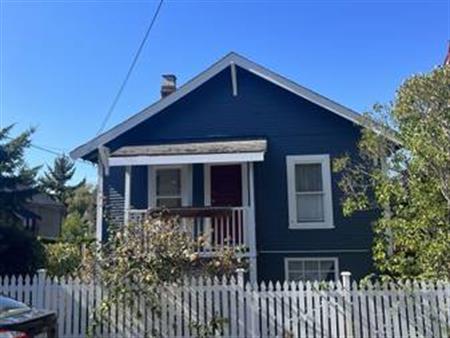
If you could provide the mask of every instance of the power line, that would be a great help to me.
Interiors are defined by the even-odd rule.
[[[50,149],[52,147],[48,147],[35,144],[30,142],[29,145],[29,147],[37,149],[43,151],[59,156],[64,155],[64,152],[58,152],[54,150]],[[10,136],[5,135],[4,137],[10,140],[15,140],[15,138]]]
[[[67,156],[67,152],[62,149],[59,152],[51,149],[52,148],[56,149],[58,148],[54,147],[40,145],[33,143],[29,143],[29,148],[33,148],[33,149],[45,152],[51,154],[55,156]],[[87,164],[87,162],[81,159],[75,159],[77,160],[73,160],[73,161],[78,163]],[[12,140],[15,138],[8,136],[4,136],[8,139]]]
[[[143,39],[140,44],[136,52],[131,64],[121,85],[109,109],[106,114],[98,131],[97,130],[97,135],[101,133],[104,129],[108,121],[111,116],[114,109],[129,79],[134,68],[141,53],[151,31],[157,18],[161,8],[164,0],[160,0],[157,8],[151,20]]]
[[[30,147],[32,148],[46,152],[57,156],[62,156],[65,154],[63,153],[57,152],[53,150],[49,149],[39,145],[33,144],[31,142]]]
[[[30,142],[29,147],[40,151],[46,152],[55,156],[67,156],[67,153],[65,152],[59,152],[52,150],[47,147],[31,143]],[[72,161],[83,164],[91,164],[81,159],[74,159],[76,160],[72,160]]]

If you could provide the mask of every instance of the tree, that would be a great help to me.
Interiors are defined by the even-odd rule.
[[[89,225],[90,229],[92,229],[94,225],[96,216],[96,192],[94,187],[90,184],[83,184],[75,190],[72,195],[68,198],[67,203],[67,211],[69,215],[74,213],[78,213],[84,221]]]
[[[30,146],[30,138],[35,129],[30,129],[23,132],[16,137],[9,136],[13,126],[9,126],[0,130],[0,275],[17,274],[32,274],[39,268],[44,266],[45,262],[44,249],[40,242],[38,241],[21,226],[18,216],[23,209],[27,201],[36,191],[35,178],[39,167],[29,168],[25,161],[24,154],[25,150]]]
[[[37,269],[44,267],[46,262],[44,248],[40,241],[39,241],[29,233],[22,228],[12,225],[2,225],[0,228],[0,276],[8,275],[29,274],[31,275],[35,273]]]
[[[87,243],[93,240],[93,235],[92,237],[95,222],[96,212],[96,207],[95,190],[90,184],[83,184],[75,190],[71,196],[67,199],[67,215],[62,226],[62,240],[64,241],[78,244]]]
[[[85,184],[85,180],[83,180],[77,184],[73,185],[69,185],[69,182],[72,178],[75,172],[75,165],[73,161],[71,161],[69,157],[65,155],[61,155],[54,159],[53,167],[47,166],[47,170],[40,179],[40,183],[43,190],[47,193],[52,196],[67,207],[67,201],[76,189]]]
[[[431,73],[412,76],[399,88],[394,103],[387,107],[376,106],[373,115],[379,118],[383,114],[387,119],[374,125],[380,132],[375,132],[369,128],[364,130],[359,145],[359,155],[355,158],[344,156],[334,162],[335,171],[343,173],[339,184],[344,193],[343,210],[346,215],[369,209],[381,210],[380,216],[374,224],[374,245],[373,249],[374,261],[381,274],[395,279],[414,278],[450,278],[450,65],[435,69]],[[385,137],[393,134],[391,129],[395,129],[395,137]]]
[[[18,222],[17,214],[23,207],[25,203],[35,192],[35,178],[39,167],[29,168],[26,163],[24,157],[24,153],[26,149],[30,144],[30,138],[34,131],[33,129],[26,130],[18,136],[14,138],[9,136],[13,126],[0,129],[0,225],[11,225]]]
[[[76,189],[73,193],[67,200],[67,214],[62,225],[61,241],[54,243],[50,243],[46,245],[47,267],[48,271],[51,276],[55,276],[76,275],[83,261],[83,257],[89,251],[90,245],[96,240],[93,236],[93,226],[95,218],[95,190],[91,185],[85,184]]]
[[[66,242],[77,244],[87,243],[93,240],[93,238],[90,234],[90,228],[88,223],[82,217],[78,212],[74,212],[68,214],[64,220],[62,227],[61,236],[63,241]]]

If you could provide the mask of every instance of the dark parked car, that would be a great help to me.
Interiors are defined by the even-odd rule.
[[[54,338],[56,337],[56,328],[57,324],[56,319],[57,318],[55,313],[51,311],[34,309],[29,307],[25,304],[0,295],[0,338],[31,338],[37,336],[41,337]]]

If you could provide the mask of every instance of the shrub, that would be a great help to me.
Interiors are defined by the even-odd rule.
[[[237,268],[245,267],[246,262],[241,260],[238,254],[240,249],[227,248],[216,256],[207,259],[199,257],[198,253],[201,248],[207,244],[205,238],[192,238],[191,232],[176,218],[167,216],[163,213],[152,216],[142,222],[129,224],[112,231],[107,243],[103,245],[95,259],[91,261],[91,265],[83,265],[84,278],[99,278],[108,291],[108,296],[99,307],[96,315],[103,316],[107,314],[109,307],[118,302],[133,307],[139,299],[143,299],[146,307],[159,310],[158,296],[156,286],[166,285],[170,283],[182,282],[184,277],[204,275],[209,276],[229,276],[235,272]],[[219,318],[212,324],[219,325]],[[202,328],[203,332],[208,328]]]
[[[62,226],[62,231],[61,236],[63,241],[72,243],[76,244],[87,243],[91,242],[93,239],[89,233],[89,225],[82,217],[78,212],[74,212],[68,214]]]
[[[70,275],[74,276],[79,268],[82,262],[82,253],[79,245],[71,243],[57,242],[59,243],[50,243],[45,245],[47,259],[47,263],[46,267],[50,276],[63,276]]]
[[[36,270],[45,266],[45,250],[43,244],[20,226],[9,225],[11,226],[0,225],[0,276],[3,275],[34,274]]]

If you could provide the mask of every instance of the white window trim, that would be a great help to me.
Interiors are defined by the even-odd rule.
[[[157,166],[148,166],[148,208],[150,209],[156,207],[156,171],[159,169],[181,169],[181,190],[182,206],[190,206],[192,203],[192,165],[159,165]]]
[[[289,229],[329,229],[334,228],[331,180],[330,158],[328,154],[322,154],[318,155],[292,155],[286,156],[287,178],[288,203],[289,215]],[[324,196],[324,222],[297,222],[297,215],[295,183],[295,164],[313,164],[315,163],[320,163],[322,170],[322,180]]]
[[[285,257],[284,260],[285,280],[289,282],[289,269],[288,271],[289,262],[296,261],[333,261],[335,265],[335,281],[338,281],[339,277],[339,261],[338,257]]]

